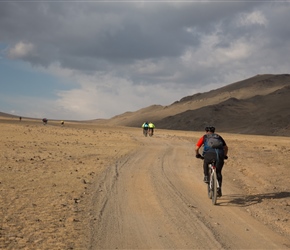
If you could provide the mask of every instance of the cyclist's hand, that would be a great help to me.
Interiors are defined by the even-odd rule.
[[[196,154],[196,158],[201,158],[203,157],[199,154]]]
[[[224,156],[224,159],[228,159],[228,156]]]

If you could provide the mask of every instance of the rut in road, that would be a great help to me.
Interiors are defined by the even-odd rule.
[[[266,236],[272,232],[266,230],[261,232],[254,229],[255,225],[246,227],[252,229],[251,234],[245,235],[244,214],[232,208],[212,206],[206,194],[206,189],[201,180],[201,166],[193,166],[193,145],[189,141],[176,138],[160,137],[150,138],[139,138],[143,146],[128,157],[117,162],[115,166],[109,168],[100,181],[100,189],[96,192],[94,209],[95,219],[92,223],[92,232],[91,249],[188,249],[199,248],[203,249],[214,248],[247,248],[251,247],[264,248],[276,248],[279,243],[273,242]],[[224,220],[224,224],[218,220]],[[195,176],[198,171],[199,177]],[[252,233],[255,233],[254,239]]]

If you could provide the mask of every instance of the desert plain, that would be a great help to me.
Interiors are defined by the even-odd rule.
[[[203,182],[202,161],[195,158],[194,146],[204,131],[179,131],[158,129],[158,123],[153,137],[143,137],[141,128],[109,126],[88,122],[66,122],[62,127],[59,121],[49,121],[47,125],[43,125],[41,120],[25,119],[21,121],[15,118],[0,117],[0,249],[290,249],[290,243],[290,159],[290,137],[266,136],[221,133],[229,148],[229,158],[226,162],[223,171],[223,195],[214,207],[206,194],[206,186]]]

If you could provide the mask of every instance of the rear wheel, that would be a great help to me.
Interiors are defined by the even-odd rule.
[[[208,195],[209,199],[212,199],[212,177],[211,172],[211,168],[209,165],[209,171],[208,175],[210,179],[209,180],[207,187],[208,189]]]
[[[211,184],[209,181],[208,186],[208,195],[209,199],[212,199],[212,191]]]
[[[212,204],[215,205],[217,200],[217,175],[215,170],[212,175],[212,180],[211,178],[212,186]]]

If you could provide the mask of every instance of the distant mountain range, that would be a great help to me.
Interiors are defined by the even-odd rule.
[[[115,116],[110,119],[98,119],[91,121],[97,124],[104,124],[114,126],[119,126],[140,127],[146,121],[152,121],[156,126],[156,128],[164,129],[194,131],[203,131],[205,126],[215,126],[218,132],[224,132],[246,134],[283,136],[290,136],[290,74],[282,74],[278,75],[268,74],[263,75],[259,75],[204,93],[199,93],[185,97],[167,106],[155,105],[143,108],[134,112],[128,112]],[[0,116],[18,117],[0,112]]]
[[[5,117],[10,118],[8,117],[13,118],[11,117],[17,118],[15,117],[19,118],[19,116],[14,115],[2,112],[0,112],[0,117]]]
[[[144,108],[134,112],[127,112],[106,120],[96,120],[96,123],[104,123],[110,125],[116,125],[136,127],[141,127],[144,121],[152,121],[156,126],[156,128],[178,130],[199,131],[203,131],[204,127],[209,125],[215,126],[218,132],[223,132],[247,134],[274,135],[283,135],[290,136],[290,74],[273,75],[268,74],[266,75],[258,75],[248,79],[227,85],[227,86],[204,93],[200,93],[185,97],[180,100],[175,102],[168,106],[154,105]]]

